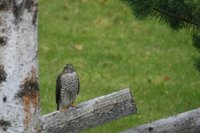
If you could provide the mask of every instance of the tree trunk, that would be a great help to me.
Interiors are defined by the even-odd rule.
[[[37,0],[0,0],[0,99],[0,132],[36,132],[40,127],[39,117],[40,113],[39,91],[38,78],[37,55]]]

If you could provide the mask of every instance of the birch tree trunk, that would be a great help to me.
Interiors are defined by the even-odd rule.
[[[38,79],[37,56],[37,0],[0,0],[0,99],[0,132],[12,132],[16,133],[21,132],[36,132],[40,127],[39,117],[40,113],[39,90]]]

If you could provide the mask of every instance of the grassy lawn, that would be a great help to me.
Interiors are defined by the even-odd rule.
[[[66,63],[73,63],[79,75],[81,85],[80,94],[75,102],[78,103],[125,88],[130,87],[136,100],[138,109],[138,114],[114,121],[95,128],[84,131],[86,133],[112,133],[124,130],[131,127],[192,109],[200,107],[200,73],[194,69],[194,59],[199,57],[199,53],[193,48],[190,33],[186,31],[177,32],[173,31],[165,25],[159,23],[155,20],[147,21],[139,21],[135,20],[129,8],[119,0],[63,0],[39,0],[39,64],[42,111],[43,114],[55,111],[56,107],[55,100],[55,84],[57,75]]]

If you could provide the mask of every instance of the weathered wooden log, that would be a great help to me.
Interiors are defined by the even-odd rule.
[[[84,129],[90,128],[95,126],[100,125],[106,122],[126,116],[137,112],[137,109],[131,93],[129,89],[124,89],[124,90],[96,98],[90,100],[82,103],[77,106],[78,107],[69,108],[68,110],[64,111],[56,111],[52,113],[45,115],[41,118],[43,127],[42,128],[42,132],[45,133],[56,133],[77,132]]]
[[[149,124],[142,125],[132,129],[125,131],[120,133],[200,133],[200,108],[199,108],[197,109],[196,109],[186,112],[173,116],[172,116],[168,118],[159,120]]]

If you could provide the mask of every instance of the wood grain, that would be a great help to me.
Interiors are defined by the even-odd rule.
[[[77,106],[78,107],[71,108],[65,111],[57,111],[50,114],[45,115],[42,117],[42,121],[43,125],[42,132],[49,133],[53,133],[57,132],[61,133],[70,132],[77,132],[81,130],[93,127],[113,120],[118,119],[137,112],[137,109],[131,93],[129,89],[125,89],[118,92],[115,92],[104,96],[98,97],[82,103]]]

